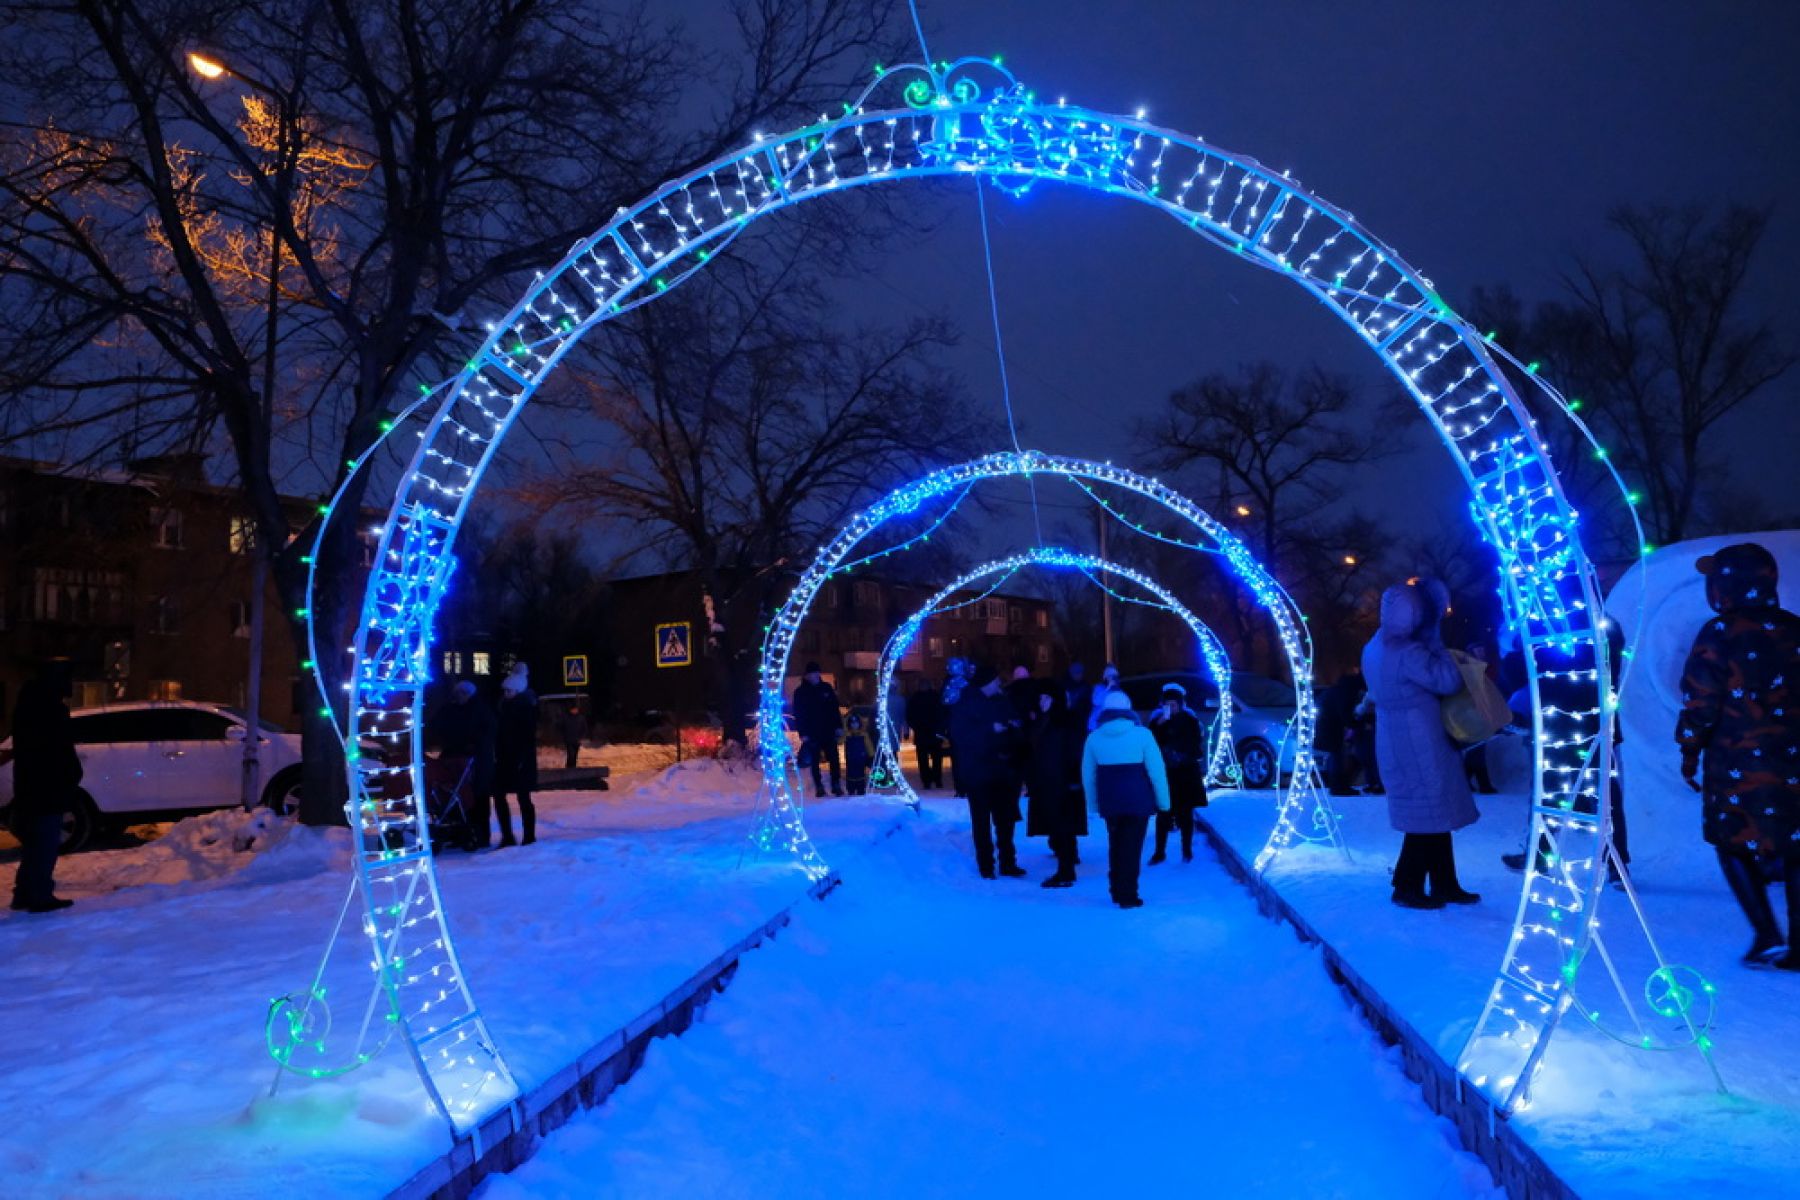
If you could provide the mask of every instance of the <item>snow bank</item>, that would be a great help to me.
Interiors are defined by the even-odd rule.
[[[273,883],[304,878],[324,872],[349,870],[349,830],[307,828],[267,810],[226,809],[194,816],[162,827],[164,834],[140,845],[123,849],[85,852],[60,858],[56,873],[58,893],[79,900],[139,889],[180,889],[227,882]],[[0,866],[0,886],[10,889],[17,861]]]
[[[1624,736],[1625,791],[1633,856],[1687,865],[1710,881],[1718,872],[1712,853],[1702,840],[1699,798],[1681,779],[1674,739],[1681,672],[1693,639],[1712,612],[1705,599],[1704,580],[1693,565],[1701,556],[1737,542],[1756,541],[1769,549],[1779,564],[1788,609],[1800,608],[1800,530],[1702,538],[1659,549],[1626,572],[1607,595],[1606,611],[1638,645],[1620,698]]]

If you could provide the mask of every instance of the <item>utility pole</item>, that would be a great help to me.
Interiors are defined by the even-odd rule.
[[[1116,663],[1115,656],[1112,599],[1111,591],[1103,587],[1102,593],[1104,654],[1106,663]],[[1099,545],[1099,556],[1102,562],[1107,562],[1107,513],[1103,507],[1096,506],[1095,513],[1098,527]]]
[[[292,185],[298,152],[299,132],[290,96],[205,54],[189,53],[189,68],[205,80],[232,77],[273,104],[277,123],[272,211],[269,223],[270,248],[266,300],[262,398],[257,418],[264,451],[272,438],[272,419],[275,400],[282,249],[280,215],[292,220]],[[245,811],[253,811],[260,801],[262,737],[260,715],[268,559],[280,546],[262,546],[254,512],[242,529],[252,558],[248,673],[245,706],[246,723],[240,781],[240,801]]]

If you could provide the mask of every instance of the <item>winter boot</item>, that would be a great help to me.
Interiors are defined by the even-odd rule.
[[[1396,888],[1392,893],[1391,899],[1393,904],[1400,907],[1419,910],[1431,910],[1442,909],[1445,905],[1445,899],[1426,895],[1423,891],[1405,891]]]
[[[1056,873],[1046,879],[1041,883],[1041,887],[1048,888],[1065,888],[1073,886],[1076,880],[1073,872],[1059,869]]]
[[[1753,943],[1743,957],[1745,963],[1760,963],[1774,950],[1784,945],[1786,941],[1776,923],[1765,885],[1762,880],[1759,865],[1751,857],[1720,847],[1716,853],[1729,888],[1753,928]]]

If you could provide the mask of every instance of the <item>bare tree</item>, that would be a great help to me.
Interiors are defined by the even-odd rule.
[[[714,685],[727,740],[742,741],[753,683],[752,656],[775,601],[817,546],[829,539],[852,509],[925,469],[962,458],[991,433],[992,421],[975,416],[952,380],[931,365],[932,353],[952,340],[941,321],[916,321],[902,328],[843,331],[828,323],[811,227],[803,226],[733,256],[668,298],[621,320],[602,362],[579,386],[598,424],[597,435],[527,489],[541,506],[592,514],[631,530],[633,543],[697,570],[711,613],[710,661],[720,673]]]
[[[1251,531],[1247,541],[1264,564],[1275,574],[1299,542],[1312,516],[1341,497],[1343,468],[1374,461],[1394,448],[1388,435],[1402,401],[1386,400],[1377,415],[1357,414],[1357,394],[1348,380],[1316,368],[1291,378],[1271,362],[1243,366],[1236,375],[1213,373],[1173,394],[1166,416],[1140,425],[1135,438],[1144,455],[1161,470],[1194,475],[1197,495],[1210,495],[1215,480],[1223,520],[1242,519]],[[1209,464],[1217,474],[1194,471]]]
[[[1582,414],[1593,425],[1629,481],[1642,492],[1641,514],[1652,540],[1662,545],[1696,535],[1720,522],[1707,505],[1729,499],[1720,488],[1703,495],[1702,483],[1720,478],[1713,469],[1717,424],[1786,375],[1800,359],[1769,322],[1744,315],[1744,286],[1769,221],[1768,211],[1734,205],[1716,216],[1703,208],[1623,207],[1613,210],[1608,223],[1629,244],[1629,265],[1611,269],[1584,255],[1562,279],[1568,299],[1541,304],[1528,313],[1505,291],[1478,293],[1477,306],[1494,316],[1515,349],[1542,363],[1545,375],[1583,405]],[[1580,456],[1559,456],[1559,468]]]
[[[607,13],[579,0],[206,0],[62,0],[0,5],[7,30],[0,74],[0,361],[9,417],[0,435],[15,443],[64,434],[69,451],[104,457],[228,441],[233,469],[298,638],[306,593],[305,539],[292,536],[278,495],[284,480],[332,491],[409,396],[441,375],[449,341],[462,342],[465,310],[495,302],[650,187],[745,143],[759,125],[814,116],[885,46],[891,7],[866,0],[747,0],[735,6],[739,47],[719,60],[637,8]],[[332,645],[349,618],[358,551],[353,523],[342,523],[324,543],[313,610]],[[308,725],[308,820],[334,820],[337,773],[326,724],[314,714]],[[366,479],[348,490],[350,512],[359,508]]]

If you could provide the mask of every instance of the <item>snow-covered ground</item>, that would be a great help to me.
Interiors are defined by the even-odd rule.
[[[1669,960],[1698,970],[1719,988],[1715,1057],[1732,1095],[1720,1096],[1704,1063],[1693,1051],[1644,1052],[1600,1035],[1572,1014],[1552,1043],[1531,1106],[1513,1120],[1553,1168],[1586,1200],[1648,1196],[1789,1195],[1793,1190],[1792,1146],[1800,1145],[1800,976],[1739,965],[1750,933],[1698,839],[1696,816],[1682,822],[1690,844],[1668,835],[1637,837],[1649,817],[1636,811],[1628,781],[1627,803],[1634,846],[1633,879],[1656,937]],[[1455,836],[1458,869],[1463,885],[1482,894],[1479,906],[1420,912],[1391,906],[1387,878],[1399,845],[1378,795],[1338,800],[1353,863],[1329,851],[1304,847],[1285,853],[1266,876],[1379,993],[1453,1062],[1484,1001],[1510,931],[1522,879],[1498,860],[1523,845],[1526,803],[1523,791],[1479,798],[1482,821]],[[1227,793],[1215,797],[1205,816],[1247,858],[1261,848],[1274,814],[1270,793]],[[1622,893],[1609,888],[1600,908],[1607,937],[1630,987],[1640,988],[1651,966]],[[1621,1007],[1599,961],[1591,960],[1577,982],[1582,997],[1616,1026]],[[1495,782],[1521,778],[1517,762],[1505,764]]]
[[[653,1043],[642,1071],[601,1106],[550,1137],[523,1167],[484,1186],[484,1200],[614,1197],[937,1197],[1200,1196],[1443,1197],[1494,1194],[1486,1168],[1459,1148],[1453,1128],[1431,1112],[1324,972],[1317,952],[1265,918],[1210,856],[1149,869],[1144,909],[1124,913],[1106,899],[1103,836],[1087,841],[1079,884],[1066,892],[1036,886],[1053,865],[1039,842],[1025,855],[1032,879],[983,881],[974,873],[963,806],[932,800],[923,814],[859,861],[827,903],[803,908],[782,936],[744,962],[733,985],[682,1038]]]
[[[112,1197],[373,1196],[402,1182],[449,1145],[400,1046],[340,1080],[315,1083],[289,1078],[274,1099],[266,1098],[275,1069],[263,1045],[263,1015],[272,997],[307,986],[348,881],[347,832],[294,829],[228,811],[182,822],[168,836],[134,849],[74,855],[59,866],[59,891],[79,901],[69,912],[39,917],[0,911],[0,1194],[9,1197]],[[541,800],[538,845],[439,861],[445,899],[465,967],[498,1041],[525,1087],[531,1087],[646,1009],[735,941],[804,894],[808,882],[794,866],[744,853],[757,779],[700,761],[620,793],[552,793]],[[813,806],[808,823],[829,859],[853,869],[856,853],[897,820],[890,805],[845,799]],[[364,953],[353,924],[345,959]],[[15,863],[0,865],[0,888],[10,889]],[[360,1014],[361,993],[338,1010]]]

